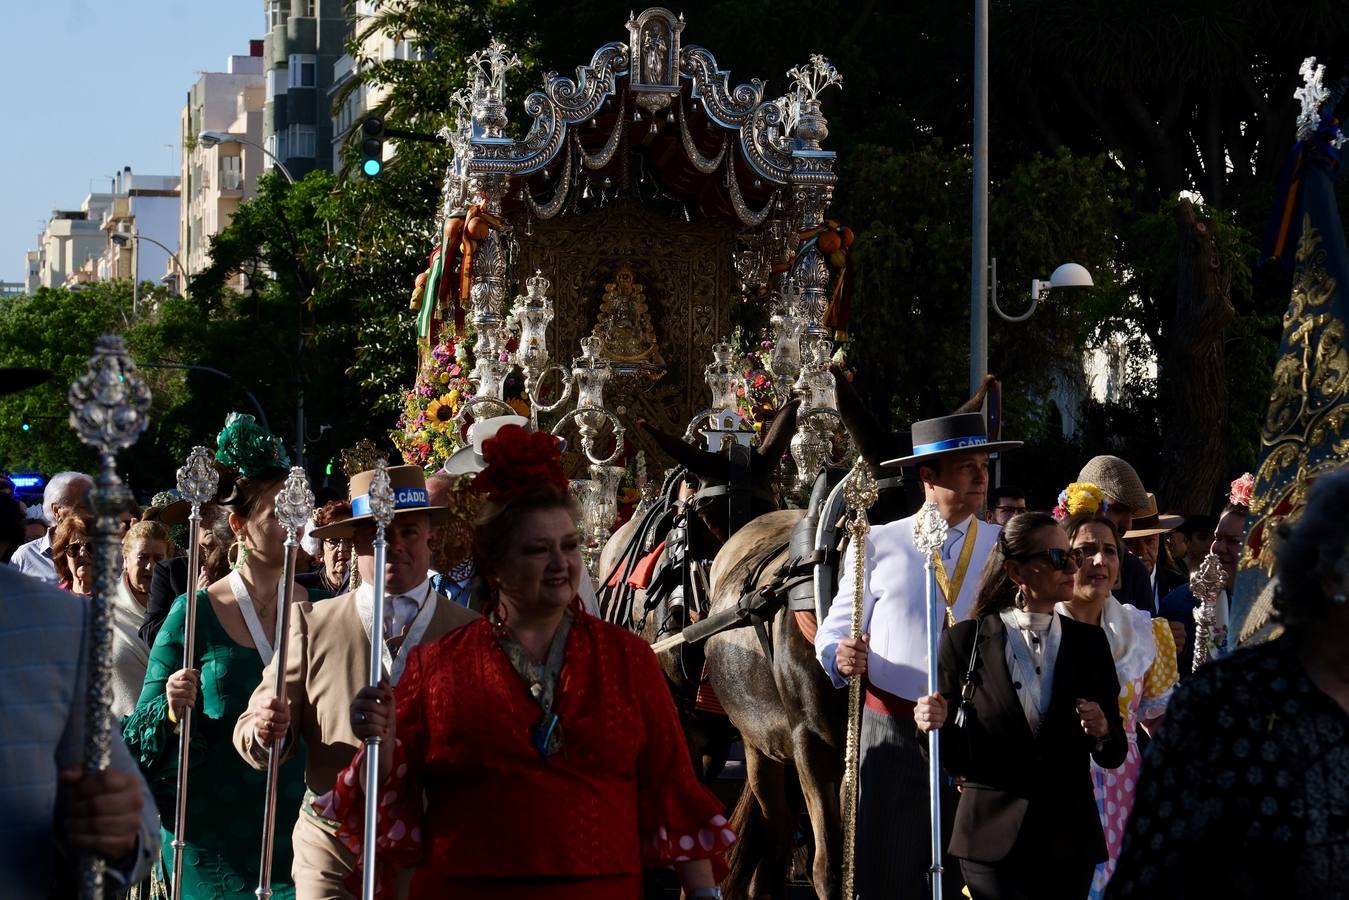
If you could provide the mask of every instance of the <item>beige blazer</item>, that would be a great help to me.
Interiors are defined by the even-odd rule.
[[[305,779],[309,789],[320,796],[331,789],[338,773],[350,763],[361,744],[351,728],[349,709],[354,695],[367,684],[370,643],[355,605],[355,591],[331,599],[297,603],[292,612],[287,661],[286,692],[292,720],[286,742],[286,756],[292,755],[302,739],[306,750]],[[479,616],[438,594],[436,607],[421,642],[430,643]],[[257,769],[266,769],[266,752],[255,752],[251,711],[243,712],[234,729],[234,744],[244,759]],[[276,674],[274,661],[264,669],[262,681],[253,693],[253,701],[273,695]]]

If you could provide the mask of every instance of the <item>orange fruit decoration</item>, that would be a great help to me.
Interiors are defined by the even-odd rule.
[[[836,233],[832,231],[823,231],[818,238],[818,245],[821,251],[827,254],[832,254],[840,250],[843,245],[842,238]]]
[[[850,248],[853,243],[855,235],[852,229],[845,226],[841,230],[841,235],[844,249]]]

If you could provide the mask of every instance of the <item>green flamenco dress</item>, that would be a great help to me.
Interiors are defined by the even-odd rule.
[[[186,900],[255,900],[259,869],[266,772],[253,769],[240,757],[233,744],[233,728],[262,677],[263,663],[257,649],[238,645],[223,629],[204,590],[197,593],[196,650],[201,679],[199,700],[193,714],[182,897]],[[152,648],[144,686],[135,710],[122,722],[125,741],[147,777],[162,815],[163,853],[151,877],[151,896],[165,896],[172,877],[178,735],[174,723],[169,719],[165,685],[167,678],[182,667],[187,595],[176,599]],[[303,749],[282,765],[278,785],[272,875],[273,900],[293,900],[296,891],[290,882],[292,858],[291,836],[304,794]]]

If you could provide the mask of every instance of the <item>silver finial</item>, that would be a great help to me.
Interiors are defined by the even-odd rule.
[[[842,86],[842,76],[823,54],[810,54],[808,64],[793,67],[785,72],[791,81],[793,92],[798,102],[818,100],[820,93],[829,86],[834,85]]]
[[[151,399],[149,388],[139,376],[120,336],[104,335],[98,338],[87,372],[76,380],[69,389],[68,398],[71,408],[70,423],[81,441],[96,450],[104,459],[105,467],[111,465],[111,458],[119,451],[134,444],[148,423],[148,415]]]
[[[276,496],[275,503],[275,514],[277,519],[291,537],[305,526],[313,514],[315,501],[304,468],[297,466],[291,468],[283,486]]]
[[[1294,91],[1294,97],[1301,102],[1301,110],[1297,118],[1297,136],[1299,140],[1306,140],[1318,129],[1321,119],[1321,108],[1330,93],[1323,85],[1325,66],[1316,64],[1316,57],[1310,56],[1305,59],[1298,70],[1304,81],[1303,85]]]
[[[1217,556],[1210,551],[1205,557],[1198,567],[1190,576],[1190,586],[1195,597],[1206,603],[1211,603],[1215,602],[1223,586],[1225,578]]]
[[[935,502],[929,500],[919,509],[914,528],[914,545],[925,559],[941,549],[945,542],[949,526],[941,514]]]
[[[219,474],[213,463],[213,454],[206,447],[196,446],[190,452],[185,464],[177,470],[177,487],[183,498],[196,506],[209,502],[215,497],[218,486]]]
[[[384,459],[376,462],[368,493],[370,512],[378,528],[387,527],[393,519],[395,511],[395,497]]]

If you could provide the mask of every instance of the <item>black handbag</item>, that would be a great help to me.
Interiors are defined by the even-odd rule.
[[[973,638],[971,651],[967,669],[962,680],[960,699],[954,719],[954,726],[962,728],[968,723],[967,707],[972,708],[976,684],[974,675],[978,660],[980,634],[984,618],[980,617],[976,622],[976,631]]]

